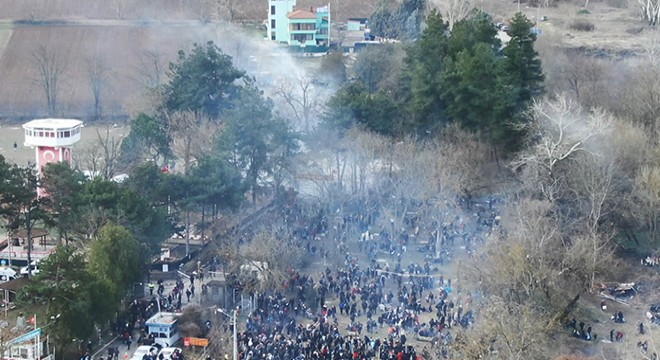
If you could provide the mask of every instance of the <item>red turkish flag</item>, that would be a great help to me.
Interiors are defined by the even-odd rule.
[[[30,324],[31,324],[35,325],[36,323],[36,314],[28,320]]]

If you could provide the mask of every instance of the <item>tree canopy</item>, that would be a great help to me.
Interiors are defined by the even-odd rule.
[[[244,76],[244,72],[235,68],[231,57],[223,52],[219,47],[212,42],[208,42],[204,45],[194,44],[192,50],[188,54],[182,50],[178,53],[177,61],[170,64],[169,72],[170,82],[164,86],[164,105],[168,112],[183,111],[189,110],[204,114],[214,119],[221,115],[226,109],[230,108],[233,100],[239,94],[239,86],[234,82]]]
[[[369,19],[369,27],[372,34],[379,37],[408,40],[413,40],[419,37],[421,30],[426,8],[426,0],[403,0],[395,11],[392,11],[388,0],[380,0],[375,11]]]
[[[409,135],[426,137],[435,135],[448,124],[455,123],[481,136],[492,145],[495,152],[509,153],[520,148],[524,139],[523,124],[528,121],[526,111],[532,100],[542,93],[543,74],[540,61],[534,48],[535,36],[532,32],[532,23],[523,14],[517,14],[511,21],[510,42],[503,47],[491,16],[483,12],[473,11],[470,16],[456,23],[450,31],[449,25],[438,12],[432,10],[426,18],[426,26],[417,39],[406,46],[406,60],[399,66],[404,67],[398,76],[397,88],[388,84],[381,79],[397,72],[380,70],[394,64],[382,50],[364,51],[358,55],[353,80],[342,87],[329,102],[324,119],[327,124],[344,129],[357,125],[379,133],[400,138]],[[412,2],[403,2],[402,7],[413,8]],[[374,59],[375,51],[381,54]]]
[[[219,135],[216,142],[216,148],[222,158],[241,172],[245,174],[244,178],[247,188],[252,192],[253,202],[260,187],[266,182],[269,176],[279,176],[274,172],[284,169],[275,165],[282,160],[291,158],[298,148],[297,137],[287,122],[273,114],[273,105],[271,100],[263,97],[263,93],[255,86],[253,82],[249,82],[241,89],[239,98],[234,108],[229,111],[226,116],[226,127]]]

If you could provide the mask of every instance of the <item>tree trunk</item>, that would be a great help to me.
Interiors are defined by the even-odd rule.
[[[27,219],[26,226],[27,248],[27,266],[28,271],[27,273],[29,279],[32,275],[32,269],[30,268],[32,260],[31,261],[32,239],[32,227],[30,223],[30,217],[29,213],[30,212],[26,213],[26,221]]]

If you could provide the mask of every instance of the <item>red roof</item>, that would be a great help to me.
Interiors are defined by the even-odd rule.
[[[316,14],[315,14],[311,12],[299,9],[297,9],[288,14],[287,17],[290,19],[316,19]]]

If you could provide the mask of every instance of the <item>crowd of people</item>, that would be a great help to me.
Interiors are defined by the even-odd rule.
[[[448,357],[447,345],[452,341],[452,328],[458,326],[469,327],[475,319],[470,307],[470,294],[455,294],[449,276],[443,276],[441,267],[451,261],[453,251],[464,251],[466,256],[473,254],[477,245],[493,230],[499,220],[493,201],[470,209],[458,207],[445,224],[434,220],[425,224],[423,219],[417,216],[405,217],[403,228],[396,230],[391,219],[381,221],[379,211],[365,207],[358,211],[330,219],[326,216],[305,217],[294,209],[285,213],[285,221],[310,254],[328,254],[328,249],[319,244],[319,236],[332,237],[334,246],[344,254],[341,263],[334,270],[329,267],[317,274],[307,274],[291,269],[285,292],[265,293],[258,296],[256,309],[248,315],[245,328],[239,335],[239,359],[379,359],[418,360],[418,352],[410,343],[410,337],[437,344]],[[415,251],[414,245],[422,242],[425,249]]]

